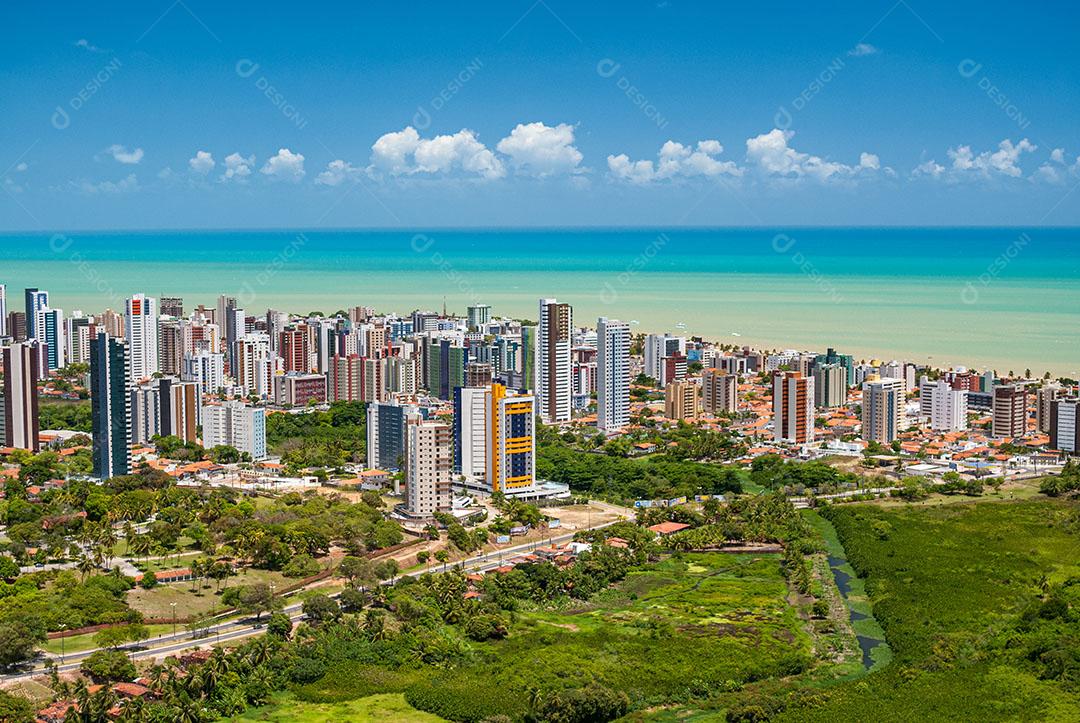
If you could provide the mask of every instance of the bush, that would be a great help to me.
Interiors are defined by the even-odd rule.
[[[527,708],[524,700],[514,696],[513,692],[491,685],[489,681],[466,675],[459,675],[452,678],[428,678],[409,687],[405,692],[406,701],[415,708],[449,720],[465,723],[475,723],[499,715],[507,715],[516,720],[524,716]]]
[[[300,684],[310,683],[320,679],[324,676],[327,670],[326,664],[321,660],[313,658],[302,657],[296,660],[289,672],[289,677],[292,682]]]
[[[284,613],[273,613],[269,619],[267,627],[268,634],[282,640],[287,640],[291,634],[293,625],[292,621],[288,615]]]
[[[309,555],[305,554],[298,554],[291,558],[289,562],[282,568],[282,574],[290,578],[305,578],[319,573],[321,569],[319,562]]]
[[[624,692],[617,692],[602,686],[593,684],[586,687],[574,690],[560,691],[548,697],[541,705],[541,718],[551,723],[605,723],[625,715],[629,706],[629,700]]]
[[[84,660],[80,666],[81,671],[97,683],[104,683],[130,680],[136,677],[137,673],[135,665],[130,661],[125,653],[117,650],[100,650],[93,653]]]
[[[149,590],[154,588],[159,584],[155,573],[151,571],[144,574],[139,584],[145,589]]]

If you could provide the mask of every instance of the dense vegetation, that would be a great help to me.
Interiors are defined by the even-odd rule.
[[[862,578],[895,657],[890,665],[858,682],[807,694],[758,699],[759,709],[782,720],[803,721],[857,720],[872,715],[875,720],[1076,720],[1080,713],[1080,576],[1077,554],[1080,531],[1080,508],[1075,504],[1042,500],[1012,503],[988,503],[888,509],[864,506],[825,509],[822,514],[833,522],[852,565]]]
[[[42,400],[39,406],[39,428],[45,430],[69,430],[87,433],[92,432],[91,402],[87,400],[79,401],[48,401]]]
[[[625,502],[637,499],[654,499],[741,491],[741,474],[736,468],[684,460],[664,455],[641,459],[627,458],[576,449],[558,440],[542,435],[538,440],[536,477],[568,484],[574,491]]]
[[[267,443],[274,453],[280,455],[289,472],[294,473],[306,467],[320,467],[337,468],[348,462],[364,462],[366,453],[366,405],[361,402],[332,402],[328,411],[313,410],[302,413],[278,413],[267,415]]]

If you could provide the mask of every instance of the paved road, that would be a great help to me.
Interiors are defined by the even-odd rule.
[[[257,635],[265,631],[264,621],[255,623],[253,618],[234,619],[208,626],[206,634],[196,638],[189,630],[180,631],[119,648],[135,659],[164,657],[191,648]],[[577,532],[574,531],[480,555],[445,567],[459,567],[467,571],[487,571],[500,566],[506,561],[516,556],[546,545],[570,541]],[[60,673],[79,669],[80,661],[99,649],[94,648],[70,653],[63,656],[63,662],[56,667]],[[9,681],[45,674],[44,659],[52,659],[60,664],[61,655],[44,654],[42,663],[32,669],[12,674],[0,676],[0,680]],[[279,611],[288,614],[294,623],[303,619],[302,602],[287,604]],[[422,569],[403,574],[398,577],[417,577],[430,571],[440,572],[441,567],[437,565],[431,569]],[[591,529],[601,529],[615,523],[608,522],[595,525]],[[611,506],[614,511],[623,509]],[[154,647],[138,647],[149,644]],[[337,598],[337,593],[330,596]]]

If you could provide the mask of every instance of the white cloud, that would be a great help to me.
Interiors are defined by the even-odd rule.
[[[221,181],[232,180],[236,180],[241,181],[247,178],[251,174],[255,161],[255,156],[251,155],[247,157],[241,156],[237,151],[224,158],[224,172],[220,178]]]
[[[877,156],[865,152],[861,154],[859,166],[851,166],[798,151],[787,144],[794,135],[793,131],[783,131],[775,128],[769,132],[746,140],[746,156],[748,163],[762,174],[768,177],[791,179],[809,178],[824,181],[852,178],[858,175],[874,173],[880,169],[880,162]],[[891,174],[891,169],[885,168],[886,172]]]
[[[976,154],[968,144],[948,149],[947,154],[950,162],[948,166],[943,166],[932,159],[921,164],[911,174],[916,177],[941,178],[953,182],[979,178],[986,179],[1003,177],[1008,178],[1021,178],[1025,174],[1019,164],[1024,153],[1034,152],[1038,147],[1025,138],[1014,144],[1010,139],[1001,140],[996,151],[984,151]],[[1051,161],[1057,156],[1063,158],[1063,152],[1057,155],[1056,150],[1051,153]],[[1040,170],[1035,173],[1045,178],[1049,174]]]
[[[1033,175],[1033,180],[1037,180],[1055,184],[1063,182],[1069,174],[1080,175],[1080,157],[1076,158],[1073,163],[1069,165],[1063,148],[1056,148],[1051,151],[1048,161],[1043,163]]]
[[[199,150],[188,162],[191,170],[198,174],[205,175],[212,171],[216,164],[210,152]]]
[[[139,186],[136,175],[132,173],[121,180],[116,182],[110,181],[105,181],[94,183],[84,180],[75,185],[81,191],[88,194],[115,194],[128,192],[138,190]]]
[[[138,164],[142,159],[144,155],[143,149],[137,148],[129,151],[125,146],[118,144],[114,144],[105,150],[118,162],[122,164],[129,165]]]
[[[878,48],[868,43],[864,43],[860,42],[853,47],[852,49],[848,51],[848,55],[854,57],[862,57],[876,54],[880,52]]]
[[[453,135],[439,135],[429,139],[423,139],[413,127],[409,126],[402,130],[384,134],[372,145],[371,166],[368,170],[396,175],[433,174],[449,174],[456,171],[489,179],[505,177],[505,169],[501,160],[478,139],[473,131],[464,128]]]
[[[260,169],[263,174],[277,178],[294,181],[299,181],[305,174],[303,165],[305,160],[303,155],[291,152],[288,148],[280,148],[277,154],[269,159],[265,165]]]
[[[86,50],[93,53],[107,52],[89,42],[87,39],[83,38],[76,41],[75,46]]]
[[[661,147],[656,165],[650,160],[631,161],[625,153],[614,156],[609,155],[607,159],[609,171],[616,179],[640,184],[680,177],[694,177],[698,176],[710,178],[726,176],[737,177],[742,175],[743,170],[732,161],[720,161],[715,157],[723,152],[723,146],[717,140],[705,140],[697,142],[696,150],[677,142],[669,140]]]
[[[321,185],[336,186],[344,181],[355,177],[362,170],[352,166],[347,162],[343,160],[334,160],[327,165],[327,169],[317,176],[315,183]]]
[[[28,164],[25,162],[19,162],[15,167],[16,172],[25,172],[28,168]]]
[[[508,136],[499,141],[496,147],[499,152],[509,156],[511,165],[521,173],[541,177],[565,173],[579,173],[585,171],[579,166],[584,156],[574,145],[574,126],[562,124],[552,127],[539,122],[525,124],[518,124]]]

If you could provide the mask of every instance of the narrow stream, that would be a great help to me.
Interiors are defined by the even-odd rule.
[[[829,556],[828,561],[834,580],[841,595],[848,604],[849,616],[852,622],[866,619],[870,616],[851,610],[848,600],[851,589],[851,576],[839,568],[847,562],[844,558]],[[870,652],[884,641],[879,639],[867,636],[856,634],[856,638],[862,654],[862,665],[868,670],[875,664]]]

